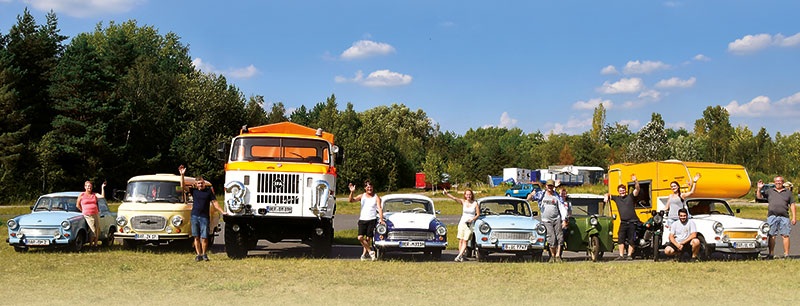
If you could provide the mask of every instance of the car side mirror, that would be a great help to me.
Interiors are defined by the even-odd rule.
[[[441,211],[440,210],[436,210],[435,213],[435,214],[439,215],[437,214],[441,214]]]
[[[538,211],[534,211],[533,213],[532,211],[532,216],[535,217],[539,215],[539,212]]]
[[[31,205],[30,208],[30,210],[33,210],[34,206],[35,205]]]
[[[739,214],[741,211],[742,210],[737,208],[735,212],[737,213],[735,214]]]

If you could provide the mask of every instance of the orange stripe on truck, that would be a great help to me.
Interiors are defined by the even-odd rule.
[[[333,167],[322,165],[295,163],[285,163],[263,162],[234,162],[226,164],[225,171],[254,171],[277,172],[313,173],[324,174],[336,174],[336,169]]]

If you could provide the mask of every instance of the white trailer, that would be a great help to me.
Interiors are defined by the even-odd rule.
[[[516,168],[503,168],[503,180],[505,181],[509,179],[509,178],[513,179],[515,183],[530,183],[532,178],[530,169]]]

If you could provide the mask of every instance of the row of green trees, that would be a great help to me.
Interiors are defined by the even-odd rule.
[[[499,175],[504,167],[541,168],[555,164],[606,166],[611,163],[675,159],[743,164],[752,172],[794,174],[800,158],[800,134],[770,136],[763,127],[755,134],[746,127],[732,128],[726,110],[719,106],[707,108],[696,122],[693,130],[665,128],[664,120],[656,112],[640,131],[632,132],[627,125],[606,122],[606,111],[601,104],[595,109],[592,129],[580,135],[525,133],[517,128],[473,128],[462,135],[442,130],[421,110],[412,110],[401,104],[377,107],[360,112],[355,111],[351,102],[341,106],[334,95],[309,107],[304,105],[288,113],[282,103],[266,104],[262,96],[246,96],[222,76],[200,72],[192,65],[188,48],[175,33],[160,34],[153,26],[140,26],[134,21],[97,26],[93,31],[80,34],[70,39],[60,34],[56,16],[50,12],[43,24],[37,24],[27,9],[5,35],[0,33],[0,188],[2,202],[32,198],[44,192],[80,189],[84,180],[108,181],[112,188],[122,188],[131,176],[150,173],[174,173],[179,164],[188,165],[191,175],[202,175],[217,184],[223,183],[223,165],[216,157],[216,143],[230,140],[245,125],[253,126],[288,121],[333,132],[344,158],[338,166],[338,190],[344,190],[347,183],[371,179],[380,190],[413,186],[415,172],[425,172],[432,182],[447,172],[454,183],[485,181],[487,175]]]

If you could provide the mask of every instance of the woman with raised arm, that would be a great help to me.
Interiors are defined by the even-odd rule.
[[[90,231],[90,235],[89,242],[92,247],[96,247],[97,246],[99,231],[99,211],[97,203],[97,198],[105,198],[105,193],[104,189],[106,185],[105,181],[101,186],[101,192],[100,194],[92,192],[92,184],[89,180],[84,183],[85,191],[80,194],[77,199],[76,207],[81,211]]]
[[[691,196],[695,192],[697,182],[701,176],[698,172],[692,181],[687,180],[687,184],[690,186],[690,190],[685,193],[681,193],[680,186],[677,181],[671,181],[670,186],[673,194],[670,194],[666,203],[665,209],[668,213],[667,217],[670,221],[669,224],[675,221],[679,220],[678,209],[685,208],[688,212],[688,208],[685,203],[685,199]]]
[[[472,229],[472,225],[479,216],[480,214],[477,203],[474,198],[473,190],[467,189],[464,194],[464,199],[459,199],[449,194],[447,189],[443,189],[443,194],[456,201],[462,205],[462,215],[458,225],[458,232],[457,237],[459,240],[459,252],[455,260],[457,262],[463,262],[463,256],[466,250],[468,241],[473,233]]]

